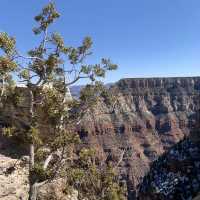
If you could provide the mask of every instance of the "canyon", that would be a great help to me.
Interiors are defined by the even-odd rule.
[[[138,195],[138,191],[143,178],[148,172],[151,164],[181,141],[189,137],[193,129],[199,126],[200,92],[200,77],[178,77],[176,78],[151,78],[123,79],[111,86],[110,91],[117,95],[117,100],[113,111],[109,110],[112,109],[104,102],[97,106],[95,112],[84,121],[80,130],[80,136],[85,144],[93,146],[98,152],[101,161],[116,158],[124,152],[122,162],[119,163],[118,169],[121,180],[127,185],[128,193],[128,199],[136,199]]]
[[[131,78],[123,79],[109,86],[109,90],[116,98],[114,103],[114,107],[109,105],[106,101],[100,101],[95,108],[93,113],[86,116],[82,122],[78,125],[77,129],[84,146],[90,146],[96,149],[98,160],[102,162],[116,161],[116,168],[118,172],[121,183],[127,187],[128,195],[128,199],[133,200],[135,199],[165,199],[160,191],[160,197],[156,192],[156,198],[153,192],[148,190],[143,186],[148,182],[153,182],[153,178],[147,178],[158,168],[165,164],[159,161],[165,159],[168,163],[172,162],[169,156],[172,149],[179,145],[195,138],[195,148],[199,148],[199,134],[193,135],[194,130],[198,129],[200,121],[200,77],[174,77],[172,78]],[[4,153],[5,149],[8,151],[10,147],[9,145],[5,147],[5,142],[3,137],[0,142],[0,158],[2,157],[5,162],[15,162],[15,160],[10,160],[9,154]],[[21,180],[17,179],[12,179],[9,183],[0,181],[2,185],[7,184],[6,188],[15,187],[19,184],[23,185],[27,182],[25,176]],[[10,177],[14,174],[6,175],[2,172],[6,171],[2,166],[1,180],[5,180],[6,176]],[[1,113],[0,120],[5,123],[5,111]],[[6,194],[5,191],[0,191],[0,199]],[[17,174],[23,173],[24,168],[18,168],[21,170],[16,171]],[[179,173],[177,168],[173,173]],[[198,186],[195,194],[200,190]],[[179,168],[183,166],[180,161]],[[186,147],[184,151],[188,151],[186,143]],[[200,166],[196,166],[198,171]],[[200,152],[196,150],[197,155]],[[177,179],[175,175],[173,179]],[[15,183],[16,180],[20,183]],[[10,195],[13,195],[12,191]]]

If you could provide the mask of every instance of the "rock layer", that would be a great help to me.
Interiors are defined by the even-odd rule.
[[[117,97],[114,111],[111,112],[110,108],[106,102],[101,102],[93,114],[87,117],[79,131],[81,137],[84,142],[96,148],[99,154],[101,160],[113,159],[120,155],[120,152],[125,151],[124,157],[119,167],[119,171],[121,179],[126,182],[129,193],[129,198],[133,199],[138,185],[149,168],[150,163],[157,159],[161,155],[185,137],[189,135],[192,128],[196,126],[199,121],[200,95],[200,77],[185,77],[183,78],[153,78],[131,79],[122,79],[111,87],[110,91],[113,91]]]
[[[118,161],[122,152],[124,152],[122,162],[119,163],[118,169],[120,178],[127,186],[129,194],[129,199],[133,199],[136,194],[138,185],[141,183],[143,178],[148,171],[152,162],[184,138],[190,135],[190,131],[199,123],[200,95],[200,77],[186,77],[182,78],[155,78],[133,79],[123,79],[111,86],[110,91],[116,95],[116,102],[113,110],[111,106],[104,102],[99,103],[92,115],[88,115],[78,128],[80,136],[85,145],[95,147],[100,161],[105,162],[112,160]],[[0,198],[8,199],[12,200],[19,199],[18,185],[24,185],[26,178],[17,178],[19,173],[26,174],[22,169],[10,174],[8,177],[4,174],[5,168],[2,173],[0,170],[0,183],[2,186],[0,192]],[[6,165],[15,161],[7,155],[3,154],[1,146],[4,142],[0,140],[0,160],[5,160]],[[5,116],[0,116],[0,124],[2,119],[6,122]],[[3,111],[8,115],[9,111]],[[58,193],[60,195],[59,190],[55,189]],[[11,178],[15,175],[15,179]],[[24,187],[24,191],[28,190]],[[11,115],[14,115],[12,111]]]

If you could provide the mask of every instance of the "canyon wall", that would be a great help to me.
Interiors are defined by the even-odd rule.
[[[121,182],[127,186],[129,199],[134,200],[136,197],[144,177],[149,172],[151,163],[155,162],[158,158],[171,149],[175,145],[185,138],[189,136],[192,130],[198,126],[200,121],[199,113],[200,107],[200,77],[179,77],[175,78],[151,78],[123,79],[112,85],[109,89],[114,95],[116,99],[113,107],[105,101],[99,102],[93,113],[86,116],[78,127],[79,134],[84,146],[91,146],[95,148],[100,162],[104,162],[115,161]],[[7,109],[1,108],[0,124],[6,124],[6,118],[10,122],[10,114],[12,119],[21,117],[15,109],[11,112]],[[8,159],[3,152],[5,151],[4,142],[1,138],[0,145],[0,158],[4,159]],[[9,188],[13,185],[15,185],[15,179],[7,179],[13,181],[4,188]],[[8,176],[0,172],[0,175],[5,177]],[[19,122],[23,127],[23,119]],[[7,169],[1,169],[3,173]],[[26,179],[21,179],[22,182]]]
[[[146,176],[144,177],[142,182],[140,183],[140,187],[138,197],[139,200],[173,200],[177,199],[184,200],[188,200],[193,198],[197,195],[200,190],[200,141],[193,138],[193,132],[190,137],[181,141],[177,144],[173,146],[170,150],[161,156],[155,161],[150,165],[150,169]],[[200,134],[199,129],[196,133]]]
[[[129,193],[129,199],[134,199],[136,195],[138,185],[142,180],[144,176],[148,171],[151,163],[177,143],[190,135],[191,130],[195,128],[199,122],[200,96],[200,77],[186,77],[180,78],[151,78],[123,79],[113,85],[109,90],[117,96],[117,100],[113,111],[104,101],[100,103],[92,116],[88,116],[82,125],[79,132],[81,138],[86,145],[90,145],[96,148],[99,155],[100,159],[106,161],[110,159],[119,159],[120,155],[124,152],[123,158],[118,167],[121,180],[127,185]]]

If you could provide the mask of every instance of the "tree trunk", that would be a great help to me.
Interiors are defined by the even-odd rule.
[[[34,160],[35,154],[34,150],[35,152],[34,148],[34,144],[30,144],[30,145],[29,149],[30,147],[29,152],[30,150],[29,155],[30,157],[29,166],[30,171],[34,166]]]
[[[37,181],[35,181],[32,173],[32,170],[34,166],[34,159],[35,155],[34,152],[35,154],[34,150],[35,150],[34,144],[30,144],[29,149],[30,147],[29,152],[30,150],[29,155],[30,158],[29,163],[29,200],[36,200],[37,198]]]
[[[3,76],[2,78],[1,82],[2,80],[2,85],[0,97],[2,98],[4,94],[5,90],[5,80]]]
[[[37,200],[37,196],[38,190],[37,182],[30,184],[29,195],[29,200]]]
[[[0,85],[2,85],[0,95],[0,107],[4,107],[3,106],[2,102],[3,103],[2,101],[5,90],[5,81],[3,76],[1,82],[2,80],[2,84]]]
[[[38,189],[37,184],[37,180],[36,180],[32,171],[34,167],[35,161],[35,147],[32,140],[32,143],[29,144],[29,200],[36,200],[37,198]],[[30,122],[30,127],[31,129],[32,122],[34,115],[34,98],[32,88],[28,88],[29,90],[29,106]]]

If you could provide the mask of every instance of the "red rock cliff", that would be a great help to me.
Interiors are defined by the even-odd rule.
[[[189,135],[192,128],[197,125],[199,118],[198,114],[200,103],[200,77],[188,77],[180,78],[151,78],[123,79],[112,86],[110,90],[113,90],[117,96],[117,102],[114,111],[108,115],[110,109],[108,105],[103,102],[97,106],[96,110],[92,116],[88,116],[80,130],[80,136],[84,142],[96,148],[102,160],[118,158],[120,152],[125,151],[122,161],[119,166],[119,171],[121,179],[126,183],[128,188],[130,199],[134,197],[134,192],[144,175],[149,169],[150,163],[155,160],[161,155],[185,137]]]

